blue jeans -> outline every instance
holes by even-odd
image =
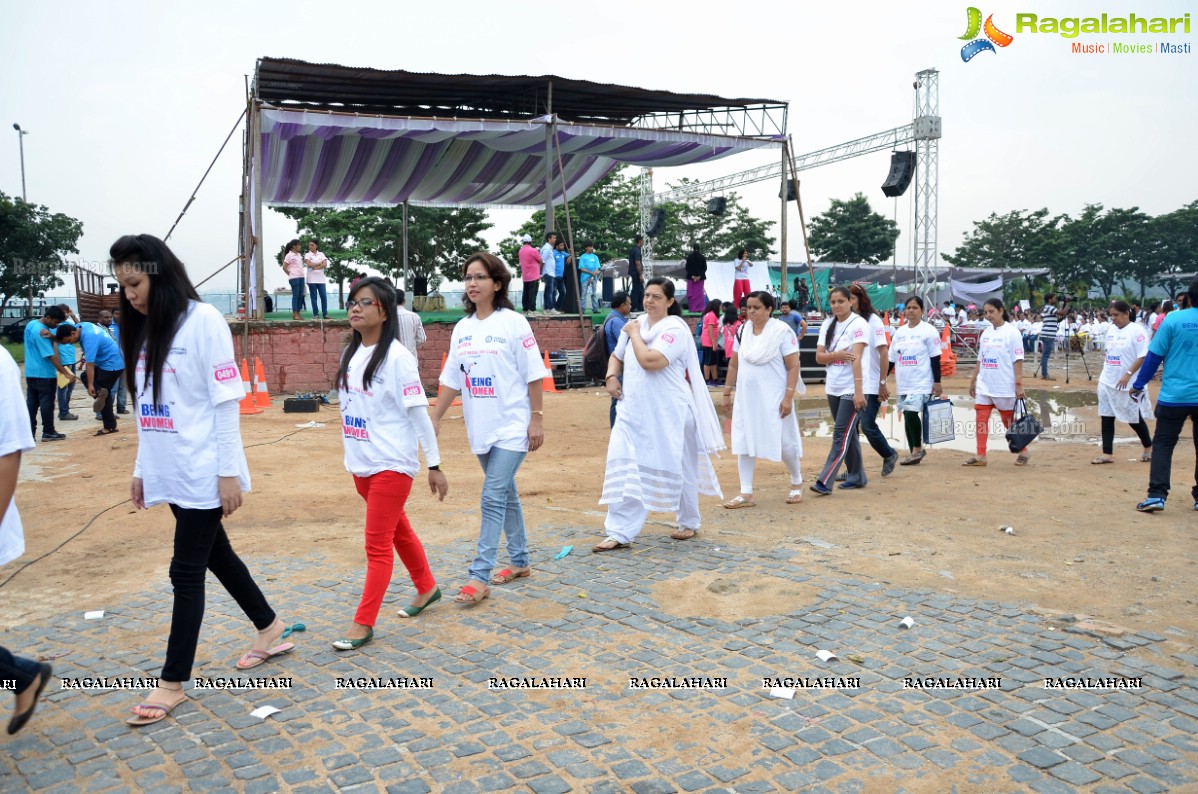
[[[308,283],[308,289],[312,304],[311,308],[314,320],[318,315],[328,318],[327,287],[326,283]],[[317,300],[319,296],[321,307],[321,311],[317,312]]]
[[[555,308],[556,296],[555,284],[557,279],[553,276],[546,275],[542,277],[544,284],[543,311],[549,311]]]
[[[877,425],[877,415],[880,409],[880,400],[878,395],[866,394],[867,406],[861,411],[860,422],[861,428],[870,445],[884,460],[895,454],[895,450],[890,446],[884,434]]]
[[[123,371],[122,376],[117,380],[116,405],[118,411],[125,411],[127,408],[127,388]]]
[[[66,417],[70,413],[69,408],[70,401],[75,384],[75,382],[70,382],[65,386],[57,388],[57,399],[59,415],[60,418]],[[65,365],[65,368],[74,373],[76,370],[76,366],[73,362],[72,364]]]
[[[579,306],[580,312],[584,310],[586,299],[589,295],[591,310],[592,314],[600,311],[599,300],[596,288],[596,277],[590,277],[581,286],[582,292],[582,296],[579,301]]]
[[[1048,375],[1048,362],[1054,350],[1055,342],[1055,336],[1050,336],[1040,335],[1039,337],[1042,347],[1041,363],[1040,365],[1042,378],[1047,379]]]
[[[292,298],[291,311],[295,313],[300,311],[303,305],[305,280],[301,277],[299,278],[293,278],[289,279],[289,283],[292,293]]]
[[[515,480],[516,474],[527,453],[492,447],[489,452],[477,456],[485,475],[481,498],[481,525],[477,556],[470,567],[468,578],[488,584],[495,564],[501,532],[506,535],[511,566],[524,569],[530,563],[523,515]]]

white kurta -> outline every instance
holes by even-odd
[[[801,442],[796,414],[793,410],[785,419],[780,416],[779,408],[786,396],[787,378],[784,356],[798,351],[798,341],[793,331],[780,320],[770,318],[760,335],[754,335],[752,325],[746,323],[740,340],[734,343],[738,361],[736,390],[731,429],[733,453],[775,461],[781,460],[782,449],[797,446],[801,456]],[[801,378],[796,389],[805,391]]]
[[[676,512],[679,508],[684,479],[679,469],[694,467],[699,493],[723,497],[709,456],[723,447],[718,418],[703,382],[692,334],[683,320],[669,315],[650,329],[647,315],[631,321],[640,323],[642,337],[649,349],[660,352],[671,361],[666,368],[649,372],[641,367],[629,345],[628,335],[622,334],[614,355],[624,363],[623,395],[610,436],[601,504],[618,504],[629,499],[640,503],[651,512]],[[698,442],[696,458],[685,460],[683,435],[689,418],[693,419]],[[691,384],[685,377],[691,372]],[[696,381],[700,388],[691,388]]]

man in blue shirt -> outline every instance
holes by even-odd
[[[73,381],[65,385],[59,386],[57,391],[58,421],[78,420],[79,416],[71,413],[69,409],[72,394],[75,385]],[[59,343],[55,340],[55,348],[61,364],[72,373],[76,372],[77,353],[73,344],[67,343]],[[77,325],[80,321],[72,309],[67,303],[57,305],[67,317],[67,322]]]
[[[787,302],[781,303],[781,311],[779,319],[786,323],[795,333],[797,337],[801,340],[806,331],[807,325],[801,314],[798,310],[798,301],[794,300]]]
[[[124,367],[123,357],[117,343],[103,326],[86,322],[80,325],[77,332],[86,362],[88,393],[94,399],[93,410],[102,413],[103,429],[97,435],[116,432],[117,424],[113,408],[115,386],[122,374]],[[57,333],[61,336],[61,327]]]
[[[619,291],[613,294],[611,305],[612,309],[603,325],[606,344],[609,357],[615,350],[618,344],[623,327],[628,321],[628,316],[632,307],[630,296],[625,291]],[[614,397],[611,401],[610,414],[610,426],[614,426],[617,407],[617,401]],[[618,378],[622,385],[622,375]]]
[[[580,256],[579,261],[580,283],[581,296],[579,302],[580,312],[585,310],[586,298],[590,297],[591,312],[596,314],[599,310],[599,302],[596,287],[601,269],[600,259],[594,252],[594,244],[590,240],[584,243],[585,253]]]
[[[569,295],[566,285],[566,278],[567,268],[572,262],[572,258],[566,248],[566,240],[558,240],[555,245],[554,257],[555,261],[555,286],[556,292],[554,304],[556,310],[560,312],[565,311],[569,313],[573,313],[570,307]]]
[[[24,332],[25,360],[25,374],[27,386],[27,408],[29,413],[32,433],[36,436],[36,419],[40,409],[43,429],[42,441],[53,441],[65,439],[66,435],[55,432],[55,400],[57,392],[57,373],[61,373],[73,383],[78,378],[63,366],[55,352],[53,340],[48,336],[42,336],[42,332],[57,328],[67,317],[59,306],[49,306],[41,320],[33,320],[26,325]]]
[[[1195,446],[1198,453],[1198,307],[1198,278],[1188,288],[1189,308],[1168,313],[1153,337],[1143,363],[1137,373],[1131,392],[1133,399],[1138,399],[1162,362],[1164,367],[1155,413],[1157,421],[1153,438],[1150,476],[1146,500],[1136,506],[1140,512],[1156,512],[1164,509],[1170,485],[1172,454],[1187,418],[1191,419]],[[1193,489],[1194,509],[1198,511],[1198,470]]]

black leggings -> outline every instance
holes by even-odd
[[[909,448],[913,450],[922,448],[922,422],[920,413],[913,411],[904,411],[904,426]]]
[[[1101,416],[1101,423],[1102,449],[1105,455],[1113,455],[1113,443],[1115,431],[1116,418],[1112,416]],[[1140,440],[1143,447],[1147,449],[1151,447],[1152,443],[1151,435],[1146,422],[1142,419],[1137,423],[1129,425],[1135,431]]]
[[[170,577],[174,591],[174,605],[165,663],[160,677],[166,682],[183,682],[191,678],[199,634],[205,610],[205,576],[210,569],[260,632],[274,623],[276,616],[244,564],[231,547],[221,521],[222,508],[200,509],[182,508],[172,504],[170,508],[176,519],[173,556],[170,565]]]

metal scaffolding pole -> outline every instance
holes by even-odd
[[[938,261],[938,153],[941,134],[941,118],[939,114],[939,97],[938,70],[928,69],[916,73],[915,92],[915,109],[913,123],[917,162],[916,176],[914,247],[915,292],[926,300],[934,288]]]

